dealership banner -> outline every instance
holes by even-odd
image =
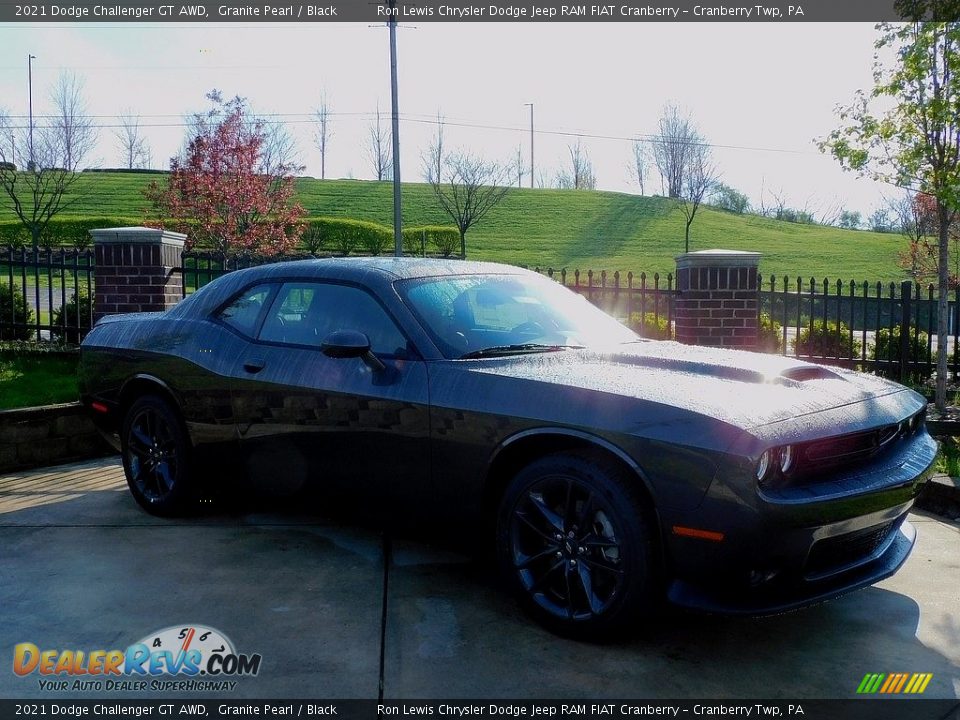
[[[163,23],[174,22],[202,23],[213,22],[273,23],[278,22],[373,22],[381,21],[452,22],[818,22],[840,21],[859,22],[893,21],[904,18],[906,5],[915,8],[919,4],[900,0],[791,0],[787,3],[763,1],[759,4],[726,2],[667,2],[652,0],[635,0],[610,4],[580,4],[550,0],[497,0],[490,2],[474,0],[318,0],[309,3],[284,0],[175,3],[133,0],[93,2],[82,0],[55,2],[15,2],[0,0],[0,22],[58,23],[107,22]],[[957,3],[942,3],[935,12],[957,13]],[[937,17],[950,21],[956,17]]]
[[[201,717],[216,720],[241,717],[276,718],[344,718],[370,720],[386,718],[479,718],[506,720],[552,718],[560,720],[584,720],[636,718],[685,718],[689,720],[716,720],[720,718],[801,718],[811,720],[960,720],[960,704],[955,700],[916,699],[908,701],[850,700],[562,700],[353,700],[267,700],[171,699],[45,700],[0,700],[0,718],[172,718]]]

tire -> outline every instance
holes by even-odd
[[[513,478],[502,497],[497,520],[497,552],[501,575],[528,613],[551,631],[567,637],[599,641],[632,629],[648,620],[663,596],[655,554],[655,523],[652,509],[642,494],[636,478],[627,477],[620,467],[602,455],[586,452],[573,452],[546,456],[525,467]]]
[[[168,517],[182,515],[196,506],[195,484],[191,476],[190,443],[182,422],[169,402],[156,395],[145,395],[135,400],[125,414],[121,429],[121,445],[123,465],[129,489],[139,505],[151,514]]]

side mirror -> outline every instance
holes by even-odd
[[[362,358],[373,369],[379,371],[385,369],[385,365],[371,352],[369,339],[364,333],[351,330],[338,330],[329,334],[321,343],[321,351],[329,357],[337,359],[354,358]]]

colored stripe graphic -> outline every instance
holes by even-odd
[[[877,693],[884,694],[920,694],[924,692],[933,677],[933,673],[893,673],[889,674],[877,673],[867,673],[863,678],[856,691],[857,694],[873,694]]]

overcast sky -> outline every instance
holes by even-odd
[[[421,155],[429,143],[438,109],[447,118],[446,144],[504,160],[516,157],[518,145],[529,165],[529,102],[535,104],[535,166],[550,181],[556,174],[576,133],[593,160],[599,189],[636,192],[630,181],[630,137],[654,132],[665,102],[687,109],[711,144],[724,181],[759,201],[762,188],[784,193],[795,207],[824,208],[836,204],[870,213],[892,190],[843,172],[812,142],[836,127],[835,105],[850,102],[857,88],[870,89],[874,31],[872,24],[590,23],[579,24],[435,23],[401,26],[398,37],[402,178],[421,181]],[[280,114],[296,137],[307,175],[320,176],[319,155],[312,141],[311,115],[325,91],[334,113],[326,177],[371,178],[372,170],[361,152],[376,103],[388,118],[390,110],[388,31],[385,27],[341,23],[296,25],[0,24],[0,105],[16,116],[27,113],[27,55],[33,54],[34,113],[41,116],[49,107],[49,89],[63,69],[83,78],[88,106],[100,126],[116,125],[118,114],[129,108],[139,115],[157,167],[165,167],[183,140],[183,114],[206,108],[204,94],[213,88],[247,97],[256,111]],[[92,165],[115,168],[123,162],[112,130],[104,126]],[[646,192],[660,191],[658,180]]]

